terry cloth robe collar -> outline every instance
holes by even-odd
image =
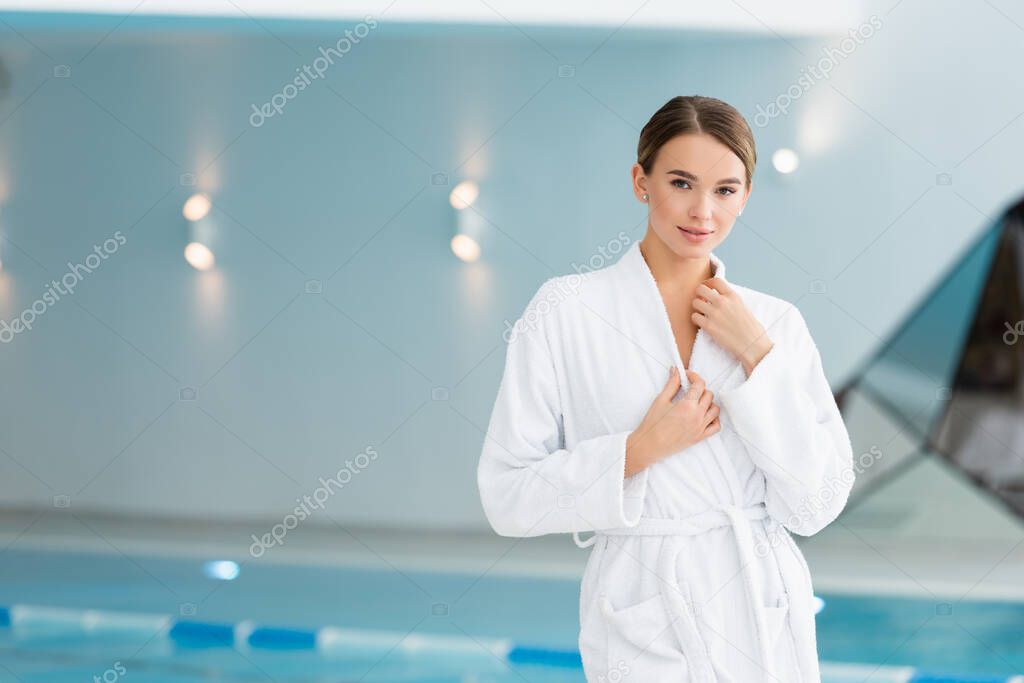
[[[646,291],[648,295],[636,303],[640,311],[640,318],[646,319],[648,315],[660,319],[663,330],[659,340],[666,346],[660,350],[666,360],[666,366],[674,364],[679,372],[683,392],[690,386],[684,370],[694,370],[704,379],[709,389],[729,386],[737,380],[742,381],[743,376],[735,376],[735,372],[743,373],[742,365],[699,327],[696,334],[690,356],[690,367],[685,367],[680,356],[667,311],[656,281],[640,249],[640,241],[635,241],[614,266],[627,281],[622,284],[627,287],[627,291]],[[714,276],[728,283],[725,263],[711,251],[709,257],[714,269]]]

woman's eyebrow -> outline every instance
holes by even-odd
[[[683,170],[674,169],[667,172],[668,174],[680,176],[695,183],[699,183],[699,179],[695,175]],[[718,184],[734,184],[738,185],[742,184],[740,180],[734,177],[730,177],[718,181]]]

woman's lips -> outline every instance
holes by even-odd
[[[677,228],[684,236],[689,241],[695,243],[699,243],[708,239],[713,232],[713,231],[702,230],[695,228],[686,228],[677,226]]]

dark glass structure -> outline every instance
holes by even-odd
[[[860,492],[862,496],[930,454],[945,458],[978,486],[994,496],[1016,514],[1024,517],[1024,305],[1024,201],[1011,209],[977,241],[924,299],[899,329],[838,396],[845,415],[847,395],[858,393],[900,426],[903,433],[919,445],[917,451],[906,455],[898,466],[889,468]]]

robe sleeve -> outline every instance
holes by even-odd
[[[553,313],[538,314],[545,289],[543,285],[513,329],[517,331],[507,346],[504,372],[491,415],[477,471],[478,488],[486,518],[497,534],[504,536],[525,537],[627,526],[638,524],[647,487],[648,469],[625,478],[625,444],[630,431],[621,431],[582,440],[565,448],[562,407],[546,320]]]
[[[769,515],[792,532],[806,536],[815,534],[834,520],[844,507],[855,478],[849,435],[823,370],[820,354],[799,311],[794,306],[785,315],[791,317],[791,334],[781,335],[743,383],[718,394],[719,404],[728,415],[736,432],[744,442],[755,464],[764,473],[766,484],[766,505]]]

